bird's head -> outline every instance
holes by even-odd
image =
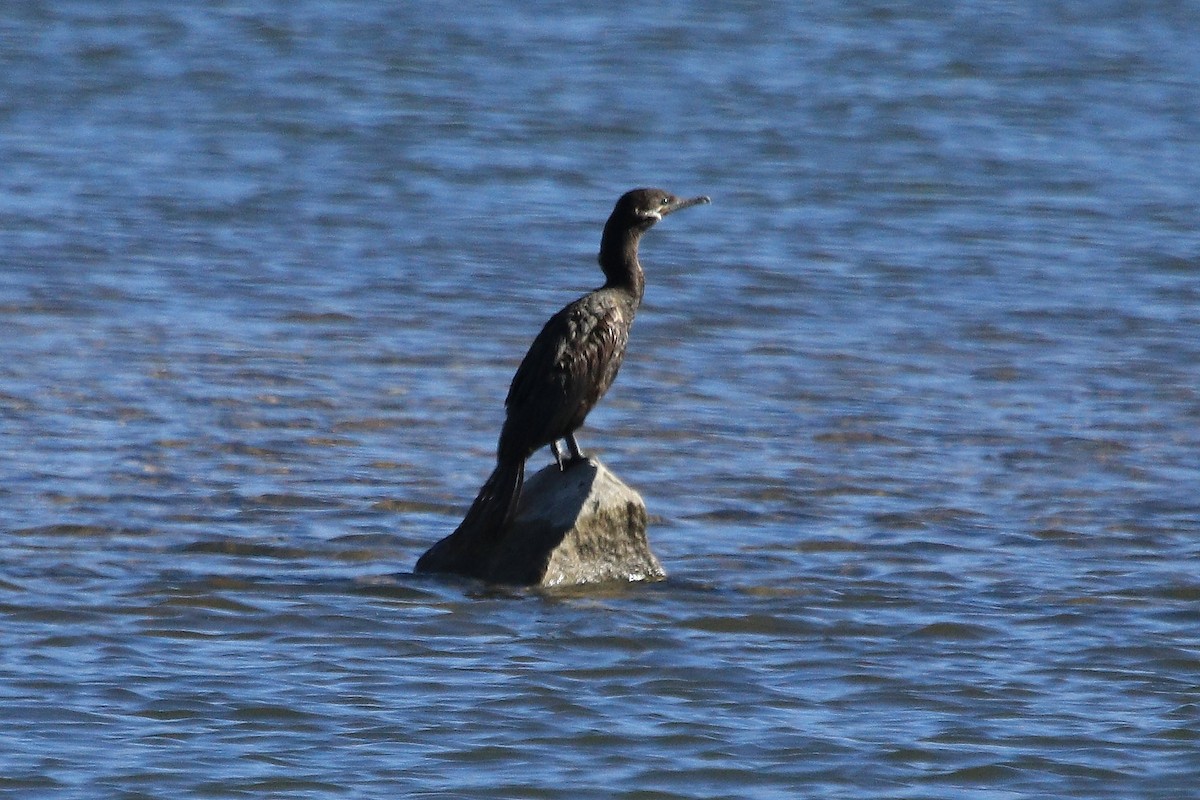
[[[639,188],[625,193],[618,201],[610,218],[610,223],[644,232],[667,215],[675,211],[695,205],[710,203],[708,196],[699,196],[686,199],[682,199],[663,190],[651,188]]]

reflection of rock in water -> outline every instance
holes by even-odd
[[[650,550],[646,536],[647,514],[642,497],[594,459],[571,463],[564,473],[551,464],[532,477],[525,485],[515,517],[507,533],[492,551],[464,555],[457,551],[443,562],[437,552],[452,552],[440,542],[421,558],[421,571],[458,573],[501,583],[548,586],[562,586],[610,581],[662,580],[666,573]]]

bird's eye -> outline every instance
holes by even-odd
[[[660,206],[666,206],[670,204],[671,198],[665,196],[659,199]]]

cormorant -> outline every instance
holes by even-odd
[[[661,189],[643,188],[626,192],[618,201],[604,227],[598,259],[607,282],[571,303],[551,317],[534,340],[514,376],[505,403],[507,414],[498,442],[497,464],[457,529],[423,555],[416,565],[417,571],[441,571],[478,575],[513,517],[522,486],[525,460],[540,448],[549,444],[560,469],[566,469],[558,443],[565,439],[572,461],[584,457],[575,436],[590,411],[611,386],[622,362],[632,322],[644,294],[644,274],[637,257],[640,237],[665,216],[679,209],[710,202],[706,195],[683,200]]]

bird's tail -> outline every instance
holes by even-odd
[[[484,577],[491,557],[515,513],[524,478],[524,459],[501,460],[481,488],[475,500],[454,532],[428,550],[416,563],[416,572],[447,572]]]

